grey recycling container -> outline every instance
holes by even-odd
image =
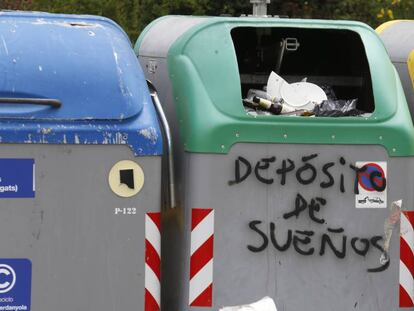
[[[162,139],[157,116],[144,76],[126,34],[112,21],[101,17],[22,12],[2,12],[0,27],[1,38],[0,57],[1,78],[0,89],[0,310],[60,311],[159,310],[160,212]]]
[[[414,20],[395,20],[393,21],[387,22],[379,26],[376,30],[382,40],[395,67],[400,77],[409,107],[412,118],[414,114]]]
[[[370,27],[358,22],[260,18],[197,17],[165,16],[151,23],[142,33],[135,46],[135,51],[147,77],[158,89],[173,131],[175,154],[177,204],[175,208],[166,210],[163,230],[162,303],[166,310],[183,311],[218,310],[223,307],[247,304],[268,296],[274,300],[278,311],[328,311],[337,310],[394,311],[413,306],[412,249],[413,178],[414,129],[399,78],[380,39]],[[360,116],[340,117],[302,117],[275,115],[252,115],[243,107],[242,100],[250,89],[261,89],[277,65],[281,76],[292,83],[307,78],[309,82],[330,86],[341,99],[358,99],[358,109],[365,112]],[[287,39],[291,43],[280,67],[277,63],[281,42]],[[398,200],[402,200],[401,233],[399,223]]]

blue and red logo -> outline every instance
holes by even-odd
[[[358,174],[358,182],[361,187],[365,190],[371,192],[383,192],[386,188],[386,178],[385,173],[382,167],[376,163],[367,163],[361,168]]]

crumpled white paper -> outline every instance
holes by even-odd
[[[237,306],[225,307],[222,308],[218,311],[277,311],[276,305],[275,304],[272,298],[266,296],[260,300],[256,302],[249,304]]]
[[[315,106],[321,104],[324,100],[328,100],[326,94],[321,87],[315,84],[307,82],[298,82],[290,84],[279,75],[272,71],[268,78],[267,87],[267,93],[270,98],[278,102],[282,101],[285,108],[286,109],[294,110],[299,109],[313,110]]]
[[[384,224],[384,248],[383,246],[384,251],[380,258],[380,263],[383,265],[387,263],[390,260],[388,252],[389,251],[390,243],[393,231],[393,230],[396,225],[400,220],[400,218],[402,207],[402,200],[400,200],[392,202],[389,215]]]

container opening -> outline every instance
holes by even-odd
[[[328,100],[355,100],[356,109],[362,113],[372,113],[375,109],[369,65],[363,43],[359,35],[355,32],[347,30],[331,29],[277,28],[237,27],[232,30],[231,34],[236,52],[241,82],[242,98],[247,98],[249,90],[253,89],[266,91],[269,75],[273,71],[280,76],[289,84],[305,81],[316,85],[322,88]],[[305,88],[305,93],[309,89]],[[295,97],[295,93],[290,95]]]

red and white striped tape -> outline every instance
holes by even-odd
[[[192,209],[191,228],[191,242],[190,273],[189,296],[189,305],[193,307],[212,307],[213,274],[213,257],[214,235],[214,209]]]
[[[161,235],[160,231],[161,227],[161,216],[159,212],[157,213],[147,213],[145,217],[145,311],[160,311],[160,296],[161,288],[160,284],[161,276]]]
[[[400,307],[414,307],[414,237],[414,211],[404,211],[401,213],[400,236],[400,264],[399,273],[400,283],[399,287]]]

